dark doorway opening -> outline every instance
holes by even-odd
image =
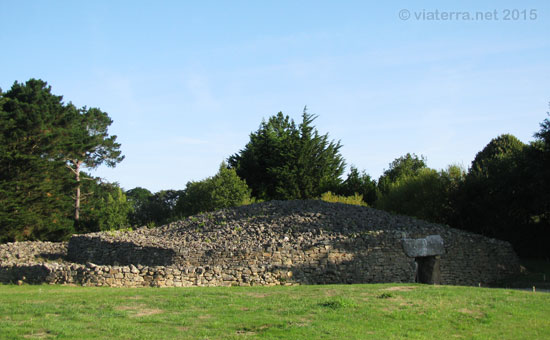
[[[420,283],[431,284],[440,284],[441,281],[440,276],[440,256],[427,256],[423,257],[415,257],[416,267],[416,282]]]

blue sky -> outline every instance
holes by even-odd
[[[188,181],[214,175],[223,160],[243,147],[262,120],[280,111],[298,120],[304,106],[319,116],[315,123],[318,130],[343,143],[341,151],[347,162],[377,178],[392,160],[409,152],[427,156],[429,167],[441,169],[452,163],[462,164],[467,168],[477,153],[494,137],[508,132],[528,143],[546,115],[550,96],[550,1],[485,1],[482,5],[474,1],[395,1],[390,3],[359,1],[133,1],[0,1],[0,87],[6,91],[14,82],[38,77],[48,82],[55,93],[79,106],[99,107],[114,120],[110,133],[117,135],[126,159],[115,168],[100,167],[94,174],[119,183],[126,189],[140,186],[156,191],[163,189],[183,189]],[[498,20],[416,20],[416,14],[439,12],[496,12]],[[400,20],[399,14],[405,8],[412,16],[407,20]]]

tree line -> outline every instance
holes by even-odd
[[[0,241],[29,240],[63,240],[75,233],[143,226],[154,227],[201,212],[270,200],[315,199],[328,196],[333,201],[344,195],[343,202],[358,201],[362,204],[395,213],[407,215],[510,241],[521,256],[548,257],[550,251],[545,242],[550,234],[550,121],[545,119],[531,142],[525,144],[512,135],[504,134],[493,139],[478,153],[468,169],[453,164],[440,171],[428,167],[426,158],[410,152],[394,160],[377,180],[352,165],[344,176],[346,163],[340,152],[342,142],[329,139],[329,134],[320,134],[313,124],[316,118],[305,109],[299,123],[280,112],[263,121],[243,149],[222,161],[217,174],[202,180],[188,182],[184,190],[164,190],[154,193],[140,187],[125,191],[116,183],[105,182],[87,172],[103,164],[114,166],[124,159],[115,137],[108,134],[112,121],[106,113],[97,108],[78,108],[52,93],[51,87],[41,80],[32,79],[23,84],[16,82],[8,92],[0,92]]]

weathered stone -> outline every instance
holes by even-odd
[[[85,285],[135,286],[250,285],[389,282],[413,282],[417,276],[415,261],[431,261],[430,257],[439,256],[437,278],[430,266],[421,269],[430,273],[430,279],[446,284],[474,284],[489,282],[517,272],[519,268],[517,258],[509,244],[447,227],[368,208],[315,201],[273,201],[200,215],[154,229],[140,229],[133,232],[97,233],[73,236],[69,243],[25,242],[0,245],[0,282],[51,283],[75,283]]]
[[[402,242],[405,253],[410,257],[422,257],[429,256],[442,255],[445,253],[444,242],[440,235],[430,235],[423,238],[411,239],[405,238]]]

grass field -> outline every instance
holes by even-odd
[[[0,339],[550,339],[550,294],[512,290],[470,287],[384,284],[369,285],[348,285],[265,287],[139,288],[135,289],[58,286],[22,286],[0,285]]]

